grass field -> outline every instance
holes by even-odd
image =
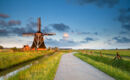
[[[130,74],[130,60],[128,59],[114,60],[113,61],[114,57],[114,56],[105,55],[101,56],[100,55],[95,53],[94,55],[94,53],[90,54],[89,51],[80,51],[85,53],[78,53],[74,55],[76,56],[82,60],[90,64],[104,72],[113,77],[117,80],[130,80],[130,76],[129,78]],[[129,53],[128,53],[124,55],[129,55]],[[111,51],[108,51],[109,54]],[[123,53],[122,54],[123,56]]]
[[[0,70],[2,70],[10,67],[24,62],[37,58],[42,56],[49,55],[54,53],[54,51],[37,51],[39,52],[35,51],[31,51],[27,52],[0,52]]]
[[[14,76],[13,76],[7,79],[10,80],[53,80],[55,76],[56,71],[61,57],[62,53],[58,52],[56,53],[51,56],[41,59],[38,63],[39,64],[33,65],[29,68],[22,71],[21,71]]]
[[[46,51],[37,51],[19,52],[0,52],[0,70],[5,70],[10,67],[18,64],[22,64],[26,62],[27,61],[32,60],[34,59],[35,61],[37,57],[39,60],[38,59],[38,63],[36,60],[37,63],[32,65],[28,68],[19,72],[16,74],[8,78],[8,80],[53,80],[55,76],[56,71],[61,57],[63,53],[69,53],[74,51],[79,53],[73,54],[82,60],[92,65],[102,71],[113,77],[117,80],[130,80],[130,50],[62,50],[56,51],[52,50],[48,50]],[[114,58],[116,54],[117,51],[123,59],[117,60],[119,59],[114,60]],[[100,53],[101,51],[102,55],[101,57]],[[42,57],[42,56],[46,56],[47,57]],[[40,57],[42,58],[39,59],[39,56]]]
[[[88,52],[92,51],[93,53],[97,53],[97,54],[101,52],[102,52],[102,54],[106,55],[110,55],[115,56],[117,52],[122,56],[126,57],[130,57],[130,50],[87,50]]]

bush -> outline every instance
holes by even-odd
[[[4,47],[0,45],[0,49],[3,49]]]

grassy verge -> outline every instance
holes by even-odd
[[[22,71],[21,71],[14,76],[8,78],[8,80],[53,80],[55,76],[56,71],[61,57],[62,53],[59,53],[59,52],[49,57],[43,58],[43,59],[39,61],[39,63],[34,65],[29,68]]]
[[[55,53],[52,51],[37,51],[39,52],[34,51],[36,52],[32,51],[34,52],[30,51],[28,52],[16,52],[12,53],[6,52],[8,53],[0,53],[0,70],[3,70],[15,65],[25,62],[30,60],[35,59],[42,56],[49,55]]]
[[[122,70],[130,72],[130,61],[128,60],[120,59],[122,60],[112,60],[115,58],[110,56],[105,56],[105,55],[101,57],[100,55],[94,54],[89,55],[87,54],[80,54],[86,57],[88,57],[96,61],[101,62],[106,64],[111,65],[114,67],[118,68]]]
[[[95,57],[91,57],[86,54],[85,56],[85,54],[77,53],[78,54],[73,54],[82,60],[90,64],[104,72],[113,77],[117,80],[130,80],[130,76],[129,78],[130,74],[129,71],[125,71],[115,66],[111,65],[111,63],[109,63],[109,58],[108,60],[101,58],[100,59]]]

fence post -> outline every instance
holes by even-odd
[[[116,52],[116,56],[115,56],[114,60],[116,59],[120,60],[118,59],[121,59],[121,57],[118,52]]]

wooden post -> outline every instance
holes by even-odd
[[[90,53],[92,54],[94,52],[91,51]]]
[[[100,55],[102,58],[102,52],[100,50]]]
[[[116,59],[120,60],[118,59],[121,59],[121,57],[118,52],[116,52],[116,56],[115,56],[114,60]]]

